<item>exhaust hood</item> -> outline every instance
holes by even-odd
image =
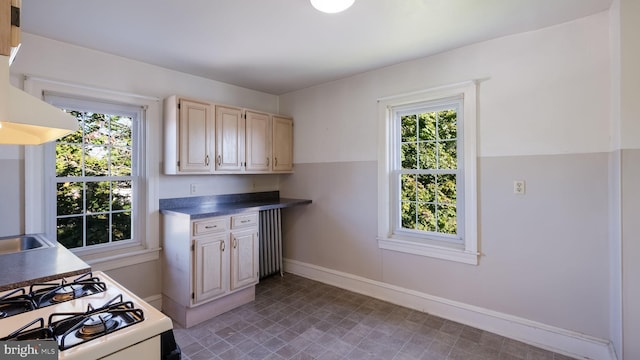
[[[9,77],[9,56],[0,56],[0,144],[9,144],[36,145],[51,141],[78,130],[78,122],[76,118],[45,102],[11,85]]]

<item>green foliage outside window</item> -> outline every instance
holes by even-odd
[[[67,111],[78,119],[80,129],[56,142],[56,174],[57,240],[67,248],[75,248],[131,239],[132,235],[133,186],[132,175],[132,118],[87,112]]]
[[[449,234],[457,234],[456,183],[456,170],[458,166],[457,145],[457,114],[455,110],[450,109],[433,112],[427,112],[401,116],[400,121],[401,132],[400,159],[401,167],[399,183],[401,196],[400,202],[401,228],[416,230]]]

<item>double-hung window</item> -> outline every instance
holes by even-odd
[[[77,118],[79,127],[77,131],[49,144],[46,156],[51,160],[46,162],[51,181],[49,195],[51,202],[55,204],[55,217],[49,220],[50,233],[55,235],[57,241],[69,249],[85,250],[140,244],[137,221],[140,217],[142,190],[140,158],[142,143],[140,122],[144,112],[142,107],[104,103],[51,95],[44,98]]]
[[[475,112],[476,92],[474,83],[464,83],[380,100],[380,140],[381,146],[379,160],[379,244],[381,248],[473,264],[477,264],[476,187]]]

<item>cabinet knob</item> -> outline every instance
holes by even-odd
[[[268,168],[269,164],[269,157],[267,157],[266,160],[266,165]]]
[[[237,247],[237,240],[235,237],[233,240],[233,248],[236,249]]]
[[[217,157],[217,165],[220,166],[221,164],[221,157],[219,154]]]
[[[224,252],[225,250],[225,243],[226,242],[222,241],[220,246],[220,250]]]
[[[209,155],[206,155],[205,160],[205,165],[208,166],[209,166]]]

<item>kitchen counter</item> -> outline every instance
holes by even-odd
[[[160,213],[167,215],[181,215],[190,217],[191,220],[217,216],[235,214],[245,212],[257,211],[281,208],[286,208],[313,203],[307,199],[302,199],[280,198],[278,190],[271,192],[264,192],[241,194],[218,195],[212,196],[165,199],[160,199]]]
[[[4,254],[0,255],[0,265],[2,269],[0,272],[0,291],[8,290],[13,288],[29,286],[34,283],[41,283],[65,277],[82,274],[91,271],[90,266],[70,251],[61,245],[56,243],[56,246],[48,248],[30,250],[16,253]]]

